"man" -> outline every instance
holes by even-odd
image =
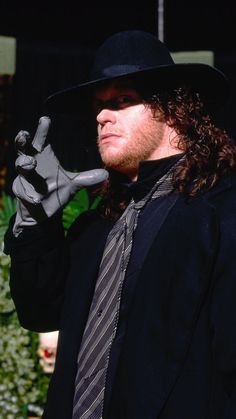
[[[28,144],[28,134],[23,131],[15,138],[19,156],[16,164],[19,174],[12,187],[18,198],[18,210],[6,237],[6,250],[12,257],[11,290],[23,327],[40,331],[60,330],[56,366],[50,385],[44,418],[51,419],[101,419],[232,419],[236,417],[236,280],[236,205],[235,146],[224,131],[214,125],[211,115],[215,107],[223,104],[227,94],[227,83],[224,75],[215,69],[201,64],[174,64],[166,47],[152,35],[141,31],[128,31],[113,35],[98,49],[90,81],[56,94],[48,99],[48,112],[78,112],[85,107],[96,117],[98,147],[103,163],[109,173],[109,180],[104,169],[78,174],[67,173],[62,169],[49,145],[44,145],[50,118],[43,117],[32,144]],[[60,222],[61,209],[80,186],[103,182],[103,200],[98,208],[79,217],[65,239]]]

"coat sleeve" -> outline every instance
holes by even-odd
[[[212,294],[210,322],[212,334],[212,345],[213,357],[217,374],[217,386],[220,386],[225,395],[225,402],[224,415],[221,419],[232,419],[236,418],[236,204],[234,198],[230,202],[230,207],[225,206],[219,217],[219,243],[218,254],[215,267],[213,291]]]
[[[19,321],[23,327],[34,331],[45,332],[59,329],[60,321],[60,314],[63,301],[68,263],[68,246],[65,239],[62,224],[58,215],[37,226],[25,228],[19,237],[15,238],[12,233],[12,227],[14,220],[11,221],[7,232],[5,236],[5,246],[4,251],[11,256],[10,285],[11,294],[18,314]]]

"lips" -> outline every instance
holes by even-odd
[[[121,136],[116,133],[110,132],[102,134],[101,134],[100,137],[100,141],[107,140],[105,139],[110,139],[112,137],[117,137]]]
[[[107,146],[111,144],[115,145],[117,141],[117,140],[122,136],[118,134],[113,132],[107,132],[109,133],[104,133],[100,135],[99,140],[100,145],[103,146]]]

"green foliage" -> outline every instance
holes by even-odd
[[[7,195],[3,192],[2,195],[2,207],[0,210],[0,243],[4,242],[3,241],[4,235],[6,230],[9,223],[9,221],[12,216],[16,211],[16,200]]]
[[[31,409],[37,415],[41,415],[43,410],[42,408],[45,401],[45,383],[48,387],[49,378],[40,370],[38,360],[35,360],[35,352],[33,355],[34,342],[38,335],[21,328],[15,312],[9,316],[2,317],[0,328],[1,337],[0,346],[0,418],[9,419],[23,419],[27,407],[32,406]],[[42,396],[42,389],[44,394]]]
[[[100,196],[96,196],[94,200],[91,202],[88,192],[84,187],[83,189],[79,190],[73,198],[67,205],[64,209],[63,212],[63,225],[66,232],[75,219],[84,212],[91,209],[95,209],[99,202],[100,202],[101,198]]]
[[[0,249],[0,316],[6,314],[6,315],[11,313],[15,310],[13,302],[11,299],[10,294],[9,286],[8,282],[9,278],[10,258],[6,255]],[[1,316],[0,318],[0,325],[1,323]]]
[[[27,417],[27,411],[31,410],[36,416],[40,416],[43,410],[42,408],[45,402],[47,389],[49,382],[49,376],[46,376],[39,363],[39,358],[37,354],[38,340],[38,334],[26,330],[21,327],[18,321],[14,305],[10,295],[9,280],[10,258],[2,252],[4,235],[11,217],[14,213],[16,208],[15,200],[3,193],[2,200],[2,207],[0,210],[0,337],[0,419],[23,419]]]
[[[10,295],[9,280],[10,258],[4,254],[2,250],[3,244],[3,239],[11,217],[16,211],[16,200],[4,194],[2,196],[2,206],[0,209],[0,337],[0,419],[25,419],[29,411],[37,416],[41,416],[46,399],[46,395],[50,377],[44,373],[39,363],[39,358],[37,352],[39,340],[38,334],[24,329],[20,325],[18,321],[14,305]],[[74,220],[85,211],[96,208],[101,198],[97,196],[92,202],[86,189],[81,189],[63,210],[63,224],[66,232]]]

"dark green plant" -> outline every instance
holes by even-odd
[[[3,239],[11,217],[15,213],[16,207],[16,200],[3,193],[2,196],[0,212],[0,337],[0,419],[26,419],[29,406],[31,407],[31,411],[39,417],[42,413],[46,397],[46,393],[50,378],[44,373],[39,363],[39,358],[37,354],[38,340],[39,342],[38,334],[29,331],[22,328],[19,323],[14,305],[10,295],[9,280],[10,258],[3,253]]]
[[[7,195],[3,192],[2,195],[1,199],[0,216],[0,243],[4,243],[3,242],[4,235],[8,226],[10,218],[11,218],[16,211],[16,200],[13,198]]]
[[[97,196],[92,200],[89,195],[88,190],[84,188],[80,190],[79,190],[73,198],[67,205],[64,209],[63,212],[63,224],[65,231],[66,232],[75,219],[84,212],[88,210],[95,209],[100,201],[101,200],[101,196]]]

